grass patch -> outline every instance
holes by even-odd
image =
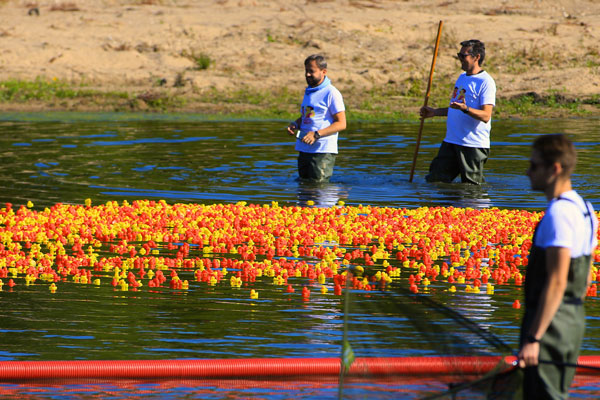
[[[594,95],[589,98],[590,99],[585,99],[583,100],[583,104],[595,105],[600,106],[600,95],[598,94],[594,94]]]
[[[203,96],[205,100],[214,103],[231,103],[247,104],[255,106],[267,106],[274,103],[278,106],[284,106],[287,104],[296,104],[299,111],[303,93],[300,91],[296,92],[292,92],[285,87],[273,90],[245,88],[227,91],[212,89]]]
[[[269,29],[267,29],[266,34],[266,38],[267,42],[272,43],[276,42],[277,41],[275,37],[271,32]]]
[[[137,101],[142,101],[146,106],[155,111],[167,111],[179,108],[185,105],[185,100],[181,97],[169,94],[165,92],[159,92],[147,91],[135,97],[136,101],[132,101],[130,105],[134,109],[143,107]]]
[[[47,80],[40,78],[33,81],[11,80],[0,82],[0,101],[5,102],[15,102],[20,103],[35,100],[45,101],[57,99],[71,99],[85,97],[90,97],[94,95],[93,91],[82,88],[73,87],[63,82],[56,80]]]
[[[292,120],[298,118],[303,94],[302,87],[292,91],[285,87],[274,89],[264,89],[248,87],[225,90],[212,89],[199,92],[181,91],[175,88],[158,86],[141,92],[124,92],[92,90],[82,85],[72,85],[63,81],[39,78],[33,81],[8,80],[0,82],[0,103],[16,105],[20,109],[33,109],[46,108],[56,110],[85,111],[140,111],[165,113],[190,112],[232,118],[243,118]],[[348,121],[394,121],[419,120],[418,112],[424,101],[425,83],[412,79],[401,82],[390,83],[366,90],[362,87],[340,87],[345,102]],[[508,98],[498,98],[493,119],[501,119],[513,117],[531,118],[540,117],[594,116],[600,115],[600,94],[583,99],[568,98],[558,92],[542,94],[531,92]],[[450,86],[433,85],[428,104],[433,107],[447,106]]]
[[[191,60],[195,65],[195,69],[200,70],[204,70],[208,69],[213,62],[209,55],[203,52],[197,52],[193,50],[189,52],[186,51],[182,52],[182,56],[187,58]]]
[[[559,93],[553,92],[543,95],[534,92],[530,92],[508,98],[497,98],[496,113],[499,117],[519,116],[528,117],[578,116],[587,116],[593,114],[589,109],[581,106],[586,104],[598,106],[599,97],[597,96],[588,99],[568,98]]]
[[[205,53],[201,53],[197,55],[196,54],[193,58],[194,63],[195,61],[196,67],[197,69],[202,70],[208,69],[208,68],[212,62],[211,58],[207,55]]]
[[[37,104],[41,103],[53,108],[57,108],[72,109],[72,104],[77,103],[80,107],[104,109],[116,104],[128,101],[130,96],[127,92],[121,92],[115,91],[105,92],[89,89],[84,86],[75,86],[59,80],[54,79],[50,80],[42,78],[38,78],[33,81],[15,80],[0,81],[0,103],[9,104]]]
[[[224,113],[232,113],[241,117],[280,119],[295,119],[299,116],[300,110],[300,104],[303,94],[301,91],[293,92],[285,87],[274,90],[249,88],[245,88],[232,90],[223,90],[211,89],[201,94],[201,101],[223,109]]]

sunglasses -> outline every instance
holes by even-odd
[[[471,56],[474,57],[474,54],[470,53],[459,53],[461,52],[457,53],[457,57],[462,60],[466,58],[467,56]]]
[[[529,170],[534,171],[538,169],[540,167],[546,167],[549,165],[543,162],[539,163],[538,162],[534,162],[530,160],[529,163]]]

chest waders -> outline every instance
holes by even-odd
[[[528,367],[524,369],[523,399],[567,399],[568,391],[575,374],[575,368],[571,366],[565,366],[566,363],[576,364],[578,359],[585,328],[585,313],[583,301],[587,288],[587,281],[591,259],[591,255],[583,255],[576,258],[571,258],[566,289],[564,295],[563,300],[549,326],[539,342],[540,348],[539,359],[553,362],[549,364],[540,364],[536,367]],[[522,322],[520,341],[521,348],[530,331],[542,291],[547,282],[546,259],[547,255],[545,249],[535,246],[535,239],[539,226],[539,222],[533,237],[533,244],[529,257],[525,285],[525,312]],[[594,233],[592,215],[587,203],[584,217],[590,220],[592,237]],[[558,200],[573,201],[569,199],[559,197]]]

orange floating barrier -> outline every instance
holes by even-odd
[[[233,378],[316,376],[339,376],[341,363],[339,358],[250,358],[246,359],[147,360],[85,360],[63,361],[0,361],[0,381],[52,379],[154,379]],[[356,358],[350,367],[349,375],[365,375],[374,376],[397,375],[481,375],[490,371],[504,359],[507,369],[511,368],[516,358],[512,356],[506,357],[496,356],[466,357],[400,357]],[[581,375],[600,375],[600,356],[581,356],[578,364],[592,368],[578,368],[577,373]]]

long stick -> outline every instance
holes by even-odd
[[[440,40],[443,22],[440,19],[438,30],[436,42],[430,71],[427,89],[425,96],[424,103],[423,107],[427,107],[433,78],[435,64],[439,47]],[[414,172],[418,153],[421,139],[422,132],[424,124],[424,119],[425,118],[421,117],[419,130],[411,169],[410,175],[409,182],[413,181]]]
[[[351,364],[354,360],[354,355],[348,341],[348,324],[350,307],[349,306],[351,283],[351,275],[348,268],[346,275],[346,284],[343,311],[344,309],[343,326],[342,351],[340,359],[341,361],[338,383],[338,400],[343,400],[344,375],[347,374]]]

